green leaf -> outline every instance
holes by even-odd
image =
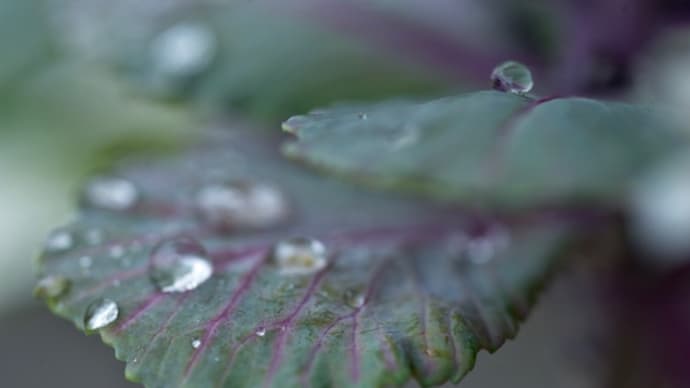
[[[626,104],[601,102],[582,98],[565,98],[534,100],[515,94],[488,91],[460,95],[427,102],[390,101],[369,105],[340,106],[294,117],[284,123],[284,129],[297,135],[298,142],[289,143],[285,148],[287,155],[315,166],[378,187],[401,189],[465,205],[498,206],[510,208],[557,205],[579,201],[590,203],[618,203],[632,178],[654,161],[689,141],[684,134],[676,130],[658,113],[646,108]]]
[[[584,219],[564,213],[525,214],[521,217],[470,216],[457,209],[369,191],[316,175],[285,162],[277,153],[278,138],[260,137],[258,132],[236,130],[210,135],[208,141],[176,159],[127,165],[118,171],[106,192],[89,184],[82,200],[86,205],[77,221],[52,235],[41,258],[37,291],[55,313],[74,322],[78,328],[95,328],[115,320],[100,330],[101,338],[115,348],[117,358],[127,362],[126,376],[151,387],[244,387],[352,386],[370,387],[400,385],[412,378],[427,386],[460,379],[472,366],[479,349],[495,350],[508,338],[513,337],[565,243]],[[228,207],[208,213],[196,198],[211,182],[241,182],[240,198],[262,182],[280,190],[283,200],[272,204],[289,205],[289,212],[256,215],[269,207],[266,192],[233,213]],[[159,261],[184,251],[199,271],[187,278],[190,266],[159,274],[171,262]],[[284,242],[301,236],[317,239],[306,254],[287,256]],[[162,292],[163,288],[189,288],[188,293]],[[213,274],[206,280],[206,263],[212,263]],[[112,301],[119,307],[115,316]]]

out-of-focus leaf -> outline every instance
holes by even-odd
[[[585,219],[566,213],[533,213],[510,217],[470,216],[458,209],[372,192],[309,173],[287,162],[278,155],[279,138],[263,137],[232,124],[232,130],[210,134],[210,139],[179,158],[122,167],[115,175],[126,179],[105,190],[90,190],[86,195],[87,205],[76,222],[53,234],[41,259],[39,291],[54,311],[83,329],[93,314],[112,323],[99,331],[104,340],[115,347],[116,357],[127,362],[126,376],[151,387],[170,386],[282,387],[355,385],[365,387],[399,385],[412,378],[427,386],[460,379],[472,366],[478,349],[494,350],[514,334],[562,249]],[[218,183],[270,184],[281,192],[290,208],[286,218],[253,230],[234,224],[209,224],[208,216],[222,217],[221,211],[206,213],[199,193]],[[212,265],[212,277],[199,273],[200,284],[183,293],[162,292],[158,254],[168,241],[192,248],[197,240],[207,252],[194,247],[197,257]],[[298,270],[276,259],[275,243],[297,236],[311,237],[325,245],[325,262],[318,261],[315,252],[289,258],[304,264]],[[234,220],[254,219],[256,210],[238,209],[249,213]],[[93,196],[109,199],[94,207]],[[92,306],[100,301],[107,308],[97,311]],[[174,251],[173,258],[184,257],[183,251]],[[117,305],[117,316],[113,314],[111,301]]]
[[[401,189],[466,205],[518,207],[561,205],[576,202],[618,204],[630,183],[648,165],[688,142],[687,137],[657,112],[638,106],[576,98],[532,100],[523,96],[489,91],[461,95],[427,102],[391,101],[368,105],[339,106],[292,118],[284,123],[284,129],[297,135],[299,141],[286,144],[286,152],[290,157],[304,161],[319,168],[379,187]]]

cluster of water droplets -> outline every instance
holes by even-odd
[[[284,220],[288,216],[289,210],[288,201],[283,192],[274,186],[263,182],[239,181],[206,184],[196,193],[196,204],[197,212],[204,222],[218,229],[230,230],[245,229],[256,229],[272,227]]]

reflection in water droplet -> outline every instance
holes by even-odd
[[[109,299],[104,299],[93,302],[89,305],[84,316],[84,327],[88,330],[96,330],[105,327],[115,321],[119,314],[119,309],[116,303]]]
[[[213,31],[204,24],[196,22],[181,22],[160,33],[151,43],[151,54],[154,72],[164,77],[186,77],[198,74],[206,69],[214,59],[217,49],[217,40]]]
[[[201,341],[198,339],[194,339],[192,342],[192,347],[195,349],[199,348],[201,344]]]
[[[197,193],[196,202],[198,215],[206,222],[217,228],[225,229],[248,228],[264,228],[273,226],[281,221],[287,216],[289,209],[287,200],[281,191],[270,184],[240,181],[230,183],[212,184],[205,186]]]
[[[149,275],[154,284],[163,292],[183,292],[195,289],[209,279],[213,272],[213,268],[207,257],[205,250],[198,241],[185,237],[161,241],[153,250],[151,260]]]
[[[69,289],[72,283],[66,278],[59,275],[49,275],[39,280],[34,290],[34,294],[38,297],[46,299],[50,299],[57,298],[65,294]]]
[[[512,61],[507,61],[496,67],[491,74],[492,87],[496,90],[518,94],[523,94],[529,92],[533,87],[533,79],[530,71],[525,65]]]
[[[260,337],[261,337],[265,336],[266,332],[266,328],[264,327],[258,327],[255,334]]]
[[[117,211],[122,211],[131,209],[137,202],[139,198],[139,191],[133,183],[126,179],[114,177],[97,177],[88,182],[85,188],[83,196],[86,204],[96,208]]]
[[[62,230],[59,230],[52,233],[48,238],[45,244],[45,248],[48,252],[53,253],[65,252],[73,248],[75,241],[74,237],[71,232],[66,231]]]
[[[327,264],[327,253],[326,248],[323,243],[317,240],[309,238],[298,237],[281,241],[275,245],[272,257],[274,262],[283,274],[310,274],[318,271],[324,268]]]

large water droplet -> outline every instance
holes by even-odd
[[[283,274],[311,274],[324,268],[327,264],[327,250],[323,243],[317,240],[309,238],[297,237],[281,241],[275,245],[273,252],[273,260]]]
[[[523,64],[513,61],[507,61],[494,68],[491,77],[492,87],[496,90],[518,94],[523,94],[529,92],[532,88],[534,84],[530,70]]]
[[[75,239],[72,233],[68,231],[62,230],[57,230],[50,234],[45,244],[45,248],[48,252],[53,253],[65,252],[73,248],[75,244]]]
[[[153,250],[152,254],[149,274],[152,281],[162,292],[183,292],[195,289],[209,279],[213,272],[213,268],[207,257],[205,250],[198,241],[187,237],[183,237],[163,241]]]
[[[69,289],[72,283],[66,278],[59,275],[49,275],[39,280],[34,290],[34,294],[39,298],[50,299],[57,298],[65,294]]]
[[[97,208],[116,211],[122,211],[131,209],[137,202],[139,198],[139,192],[136,186],[130,181],[122,178],[112,177],[99,177],[93,179],[87,183],[84,192],[84,200],[89,205]]]
[[[105,327],[113,322],[118,318],[119,312],[119,308],[115,302],[109,299],[101,299],[103,300],[98,300],[90,304],[87,309],[84,318],[84,327],[88,330],[96,330]]]
[[[239,182],[209,184],[203,187],[197,194],[196,202],[199,216],[206,222],[217,228],[225,229],[250,228],[264,228],[273,226],[287,217],[289,210],[288,201],[280,190],[273,186],[265,183],[239,181]]]
[[[679,156],[672,157],[649,173],[634,186],[630,200],[631,222],[631,230],[640,247],[649,254],[645,259],[649,259],[649,264],[665,267],[686,263],[690,253],[690,157],[684,153]]]
[[[181,22],[160,33],[151,43],[151,52],[154,70],[161,75],[176,78],[196,75],[205,70],[211,63],[215,56],[217,49],[217,40],[213,31],[204,24],[197,22]]]

